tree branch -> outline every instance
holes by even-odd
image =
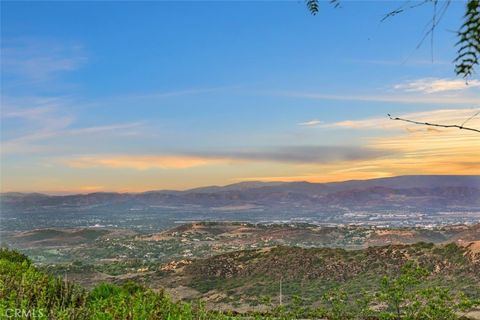
[[[423,125],[430,126],[448,128],[457,128],[463,130],[467,130],[476,132],[480,133],[480,129],[471,128],[469,127],[465,127],[462,125],[450,125],[438,124],[426,122],[422,122],[406,119],[401,118],[397,117],[392,117],[389,113],[388,116],[391,120],[395,120],[402,121],[419,125]]]

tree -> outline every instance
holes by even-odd
[[[420,319],[453,320],[460,319],[460,313],[479,305],[479,301],[469,299],[462,293],[452,293],[449,289],[429,284],[430,271],[412,262],[408,262],[400,268],[398,275],[394,276],[384,276],[381,280],[379,288],[376,292],[365,292],[355,293],[355,296],[349,295],[340,287],[335,288],[323,295],[323,314],[328,320],[371,319],[394,320],[416,320]]]
[[[455,60],[456,66],[455,72],[456,70],[457,75],[461,75],[464,77],[471,77],[474,71],[475,66],[479,65],[480,51],[480,0],[468,0],[467,5],[466,12],[464,16],[464,22],[458,34],[459,38],[457,45],[459,48],[457,52],[458,54]]]
[[[464,21],[457,32],[458,40],[456,44],[457,48],[457,56],[454,61],[455,65],[455,73],[467,79],[473,76],[476,67],[478,66],[480,57],[480,0],[467,0],[466,9],[464,16]],[[434,8],[433,15],[428,28],[419,44],[420,47],[426,38],[430,36],[432,48],[433,46],[433,36],[435,30],[449,6],[452,0],[445,0],[439,8],[440,0],[422,0],[421,2],[412,5],[408,0],[399,7],[387,13],[382,20],[382,21],[395,16],[407,10],[419,7],[426,4],[432,4]],[[319,12],[320,4],[320,0],[306,0],[306,5],[311,14],[315,15]],[[336,7],[340,4],[339,0],[329,0],[329,3]]]
[[[398,320],[402,319],[405,312],[404,307],[408,306],[411,301],[414,300],[415,295],[410,289],[421,282],[419,281],[429,273],[426,270],[409,263],[402,267],[401,274],[396,278],[384,277],[381,282],[381,289],[377,296],[380,301],[386,303],[387,306],[384,312],[384,318]]]
[[[457,56],[454,60],[456,75],[467,79],[472,77],[475,71],[475,67],[479,66],[480,52],[480,0],[468,0],[466,6],[466,11],[464,15],[464,21],[457,33],[458,39],[456,46],[458,47]],[[432,51],[433,47],[434,32],[440,21],[447,10],[452,0],[445,0],[439,8],[439,0],[423,0],[420,2],[412,5],[408,0],[397,8],[387,13],[382,20],[383,21],[399,14],[407,10],[419,7],[428,3],[432,4],[434,8],[434,12],[428,28],[417,47],[421,46],[426,38],[430,36]],[[472,116],[459,125],[455,124],[442,124],[427,122],[421,122],[388,115],[391,120],[397,120],[422,125],[447,128],[456,128],[480,133],[480,129],[471,128],[464,125],[475,117],[480,114],[480,110]],[[319,11],[319,0],[306,0],[306,6],[312,15],[316,15]],[[329,3],[337,7],[340,5],[339,0],[329,0]]]
[[[458,313],[466,310],[477,304],[462,294],[454,294],[448,289],[435,286],[426,286],[427,278],[430,273],[425,269],[410,262],[401,267],[400,275],[395,278],[385,276],[382,280],[380,290],[377,296],[378,302],[385,303],[386,307],[380,314],[380,319],[391,320],[406,320],[423,319],[454,320],[459,318]]]

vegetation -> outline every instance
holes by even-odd
[[[162,291],[156,292],[133,283],[129,282],[120,287],[112,284],[99,284],[92,290],[88,292],[78,286],[37,270],[25,256],[16,252],[5,249],[0,249],[0,315],[7,318],[12,317],[27,319],[116,319],[122,320],[129,319],[227,319],[228,315],[212,312],[207,312],[201,304],[174,303]]]
[[[174,302],[161,290],[156,292],[132,282],[128,282],[120,286],[104,283],[98,285],[89,292],[76,285],[37,270],[26,256],[7,249],[0,249],[0,314],[5,317],[28,319],[189,319],[285,319],[308,318],[345,319],[441,319],[459,319],[461,312],[479,304],[478,300],[473,300],[460,293],[453,293],[444,288],[425,286],[424,281],[430,272],[413,263],[406,263],[396,276],[385,276],[380,281],[380,286],[377,292],[361,292],[355,296],[350,295],[340,288],[333,288],[321,297],[320,305],[314,309],[306,307],[302,298],[298,296],[293,297],[288,305],[273,306],[271,297],[265,296],[260,303],[270,305],[268,311],[245,314],[236,314],[232,312],[208,311],[201,302]]]
[[[456,60],[454,60],[455,66],[455,71],[456,75],[466,78],[470,78],[474,75],[475,69],[479,64],[480,52],[480,0],[467,0],[463,23],[457,33],[458,39],[456,46],[458,47]],[[420,6],[429,3],[433,5],[434,13],[432,18],[427,25],[427,30],[418,46],[420,46],[429,35],[433,44],[433,35],[435,30],[450,4],[452,0],[447,0],[443,1],[443,6],[439,8],[439,0],[423,0],[413,4],[409,1],[405,1],[401,6],[387,13],[382,21],[406,11]],[[312,15],[316,15],[319,11],[320,5],[320,0],[305,0],[307,8]],[[329,2],[337,8],[340,4],[340,0],[329,0]]]
[[[283,225],[279,224],[265,225],[266,224],[226,223],[205,222],[185,225],[153,234],[131,234],[125,230],[95,229],[94,239],[86,239],[86,230],[82,228],[65,230],[59,229],[60,233],[50,232],[54,229],[40,229],[9,236],[4,238],[9,245],[20,250],[30,258],[35,264],[44,266],[46,271],[60,275],[75,273],[81,273],[87,278],[86,272],[91,274],[98,272],[112,276],[116,276],[128,273],[134,273],[139,270],[154,271],[175,260],[204,258],[239,250],[268,248],[280,245],[305,248],[326,247],[332,248],[361,249],[371,246],[383,246],[389,243],[417,243],[421,241],[437,243],[451,242],[458,238],[474,240],[480,240],[480,225],[473,225],[468,227],[454,226],[429,230],[424,228],[410,228],[392,229],[356,226],[342,227],[321,227],[300,223]]]
[[[381,290],[381,277],[394,277],[399,274],[401,266],[408,262],[412,262],[428,271],[429,275],[422,282],[465,292],[472,298],[480,298],[480,282],[478,264],[475,259],[470,259],[468,249],[454,244],[436,246],[431,243],[420,243],[410,245],[393,245],[357,250],[350,250],[326,248],[313,248],[277,247],[266,250],[249,250],[232,252],[194,261],[185,268],[186,278],[189,282],[183,284],[194,288],[207,297],[212,291],[224,293],[228,298],[249,303],[254,299],[265,295],[277,297],[279,290],[279,280],[283,278],[283,301],[290,301],[294,295],[300,295],[309,304],[313,304],[320,299],[324,292],[336,288],[344,291],[348,295],[356,295],[363,290],[373,292]]]
[[[468,0],[466,10],[464,17],[464,22],[458,34],[459,39],[457,43],[458,48],[458,55],[455,60],[456,66],[456,73],[465,77],[473,76],[475,66],[479,65],[480,51],[480,0]]]

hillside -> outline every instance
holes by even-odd
[[[71,250],[72,257],[81,258],[82,264],[76,262],[45,268],[51,271],[75,280],[87,287],[92,287],[102,280],[121,284],[130,279],[154,288],[163,288],[176,299],[200,299],[206,302],[209,308],[225,310],[249,311],[267,308],[260,302],[266,299],[278,304],[279,281],[283,280],[283,300],[292,302],[295,297],[301,297],[304,305],[315,306],[325,293],[337,288],[351,295],[364,291],[371,292],[378,290],[383,276],[396,276],[405,264],[414,263],[429,271],[430,275],[425,283],[456,291],[461,291],[472,297],[480,298],[480,225],[465,226],[461,225],[430,229],[417,228],[399,229],[350,227],[342,228],[305,225],[256,225],[241,223],[196,223],[183,225],[160,233],[108,240],[103,239],[88,246]]]
[[[419,242],[446,243],[460,241],[469,241],[480,240],[480,224],[468,225],[456,225],[432,228],[417,227],[413,228],[384,228],[352,225],[343,227],[325,226],[298,223],[282,224],[259,224],[224,222],[199,222],[182,225],[162,232],[145,235],[137,238],[147,241],[177,240],[188,243],[193,247],[208,244],[214,247],[229,246],[236,246],[240,249],[251,248],[266,245],[283,245],[307,247],[365,248],[371,246],[382,246],[386,244],[411,244]]]
[[[173,302],[163,291],[156,292],[132,282],[119,286],[108,284],[100,284],[88,292],[74,283],[68,282],[40,271],[32,265],[30,260],[25,256],[13,251],[0,249],[0,312],[2,319],[15,318],[21,319],[58,320],[66,320],[77,319],[81,320],[98,319],[125,320],[148,320],[169,319],[173,320],[188,319],[223,319],[235,319],[224,314],[205,310],[203,306],[198,304],[178,303]]]
[[[351,276],[345,277],[336,272],[349,263],[352,267],[371,252],[348,254],[338,250],[333,251],[292,248],[277,248],[265,251],[235,253],[198,261],[182,268],[183,272],[191,280],[201,281],[195,283],[199,290],[206,292],[210,295],[201,302],[173,302],[163,289],[153,291],[135,282],[124,280],[122,285],[99,284],[87,292],[75,284],[39,271],[26,256],[10,250],[0,250],[0,291],[0,311],[4,314],[16,309],[20,310],[25,318],[46,319],[140,319],[145,320],[168,319],[172,320],[215,319],[362,319],[366,320],[393,319],[474,319],[476,306],[480,306],[480,301],[475,298],[478,294],[478,266],[470,261],[466,250],[453,245],[432,249],[431,245],[384,248],[375,251],[391,262],[397,262],[407,255],[418,253],[435,255],[438,259],[431,264],[432,270],[422,267],[423,262],[408,258],[409,262],[388,269],[392,273],[382,278],[371,271],[370,277],[353,287],[354,293],[345,284],[359,274],[354,268]],[[269,294],[276,289],[275,282],[265,286],[271,278],[275,280],[280,276],[284,280],[285,303],[272,300]],[[459,268],[455,275],[462,274],[464,282],[455,281],[450,284],[454,289],[435,283],[439,275],[452,274],[451,268]],[[248,296],[251,308],[240,313],[239,305],[247,301],[244,294]],[[315,280],[322,278],[329,281],[344,281],[332,285],[325,281],[321,287]],[[205,287],[205,282],[212,281],[212,277],[216,278],[213,290]],[[307,279],[301,286],[291,284],[300,278]],[[226,299],[230,301],[212,306],[212,302]],[[319,271],[313,273],[307,269],[319,267]],[[263,296],[258,296],[258,291],[266,288]],[[229,290],[230,297],[225,296],[223,290]],[[399,306],[394,298],[402,300]],[[462,290],[466,290],[467,297],[463,296]],[[312,298],[319,303],[312,305]],[[291,294],[301,288],[295,296]],[[154,284],[149,278],[149,286]],[[232,279],[237,279],[233,287]],[[335,261],[335,264],[322,264]],[[174,274],[180,270],[171,270]],[[215,306],[218,311],[211,310]]]
[[[378,303],[376,296],[382,290],[382,279],[400,277],[405,266],[414,265],[427,273],[415,287],[419,296],[424,292],[448,290],[457,300],[461,292],[471,299],[480,299],[480,225],[457,225],[429,228],[390,228],[370,226],[321,226],[301,223],[295,224],[257,224],[234,222],[199,222],[185,224],[163,231],[151,233],[139,233],[122,229],[100,228],[52,228],[10,233],[6,240],[8,244],[28,254],[42,271],[64,277],[88,290],[95,290],[104,282],[117,284],[119,289],[133,281],[154,290],[163,291],[180,303],[200,300],[208,310],[220,310],[219,316],[225,312],[233,312],[250,315],[261,312],[262,318],[275,317],[280,312],[296,312],[302,307],[302,318],[318,318],[319,314],[328,318],[329,299],[339,294],[347,296],[353,315],[361,308],[350,301],[367,298]],[[280,303],[279,290],[282,281],[282,303],[286,306],[278,310]]]
[[[440,244],[455,242],[460,245],[480,240],[480,224],[472,225],[459,225],[431,228],[383,228],[364,226],[331,227],[306,224],[259,224],[228,222],[198,222],[178,226],[164,231],[152,233],[137,233],[132,230],[104,228],[49,228],[18,232],[4,233],[3,242],[28,254],[35,262],[44,265],[56,264],[58,269],[76,262],[94,266],[96,270],[112,275],[117,275],[139,269],[154,270],[160,264],[176,260],[202,258],[229,252],[251,249],[269,248],[277,246],[288,246],[306,248],[330,248],[361,249],[374,246],[384,246],[388,244],[411,244],[421,242]]]
[[[67,247],[90,244],[96,241],[104,241],[111,238],[131,237],[136,234],[134,231],[118,229],[92,228],[68,229],[59,229],[50,228],[46,229],[37,229],[15,233],[8,238],[8,242],[17,247],[30,248],[39,247],[37,248],[48,247]]]
[[[412,262],[428,270],[430,275],[426,283],[465,292],[472,297],[480,298],[480,253],[469,248],[452,244],[437,246],[431,244],[421,243],[413,245],[394,245],[350,251],[329,248],[307,249],[291,247],[281,247],[233,252],[181,264],[177,267],[165,268],[162,277],[152,275],[147,282],[152,283],[156,281],[164,286],[170,286],[173,292],[180,285],[194,289],[187,292],[190,297],[201,298],[218,307],[228,304],[244,308],[255,305],[264,297],[270,297],[274,301],[278,300],[280,278],[283,282],[283,300],[288,301],[299,295],[306,304],[314,304],[320,300],[323,294],[333,288],[339,288],[352,295],[364,291],[378,291],[380,278],[397,274],[402,266]]]

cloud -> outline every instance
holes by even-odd
[[[3,76],[4,75],[32,83],[44,82],[53,78],[62,73],[72,71],[77,69],[84,64],[87,60],[84,48],[80,45],[75,43],[65,43],[49,40],[43,40],[28,38],[20,38],[22,39],[6,40],[2,42],[2,56],[1,63]]]
[[[441,131],[445,131],[442,129],[430,130],[433,128],[427,127],[423,127],[416,125],[398,121],[391,120],[385,115],[385,117],[355,120],[347,120],[331,123],[322,124],[321,127],[326,128],[362,129],[406,129],[412,132],[420,130]],[[478,110],[464,108],[466,109],[440,109],[428,111],[394,115],[399,117],[422,122],[427,122],[445,124],[462,124],[467,119],[476,113]],[[477,119],[473,119],[469,122],[469,126],[480,127]]]
[[[418,94],[391,94],[387,95],[383,94],[375,95],[359,95],[351,94],[339,95],[307,92],[287,91],[274,94],[291,97],[300,98],[320,100],[353,101],[399,103],[410,104],[430,104],[453,105],[460,105],[471,104],[478,105],[479,98],[475,96],[442,96]]]
[[[284,146],[273,148],[263,148],[259,150],[241,151],[218,153],[210,153],[213,155],[227,157],[231,159],[250,161],[264,161],[303,164],[311,164],[326,163],[338,161],[351,161],[363,159],[369,159],[384,156],[385,152],[381,150],[366,148],[358,146]]]
[[[288,146],[260,150],[225,152],[211,152],[168,154],[118,155],[93,155],[72,157],[67,159],[61,159],[62,163],[74,168],[90,168],[101,167],[115,169],[132,169],[137,170],[160,169],[185,169],[202,166],[270,162],[293,164],[318,164],[336,162],[353,161],[377,158],[388,154],[381,150],[350,146]]]
[[[69,127],[74,121],[74,116],[64,111],[69,104],[66,99],[55,97],[50,98],[40,97],[32,97],[14,98],[2,96],[2,111],[1,115],[2,133],[2,154],[23,153],[32,153],[39,152],[44,148],[34,143],[47,139]]]
[[[130,122],[128,123],[118,123],[106,125],[95,126],[85,127],[73,129],[66,130],[62,132],[57,133],[57,135],[79,135],[97,133],[101,133],[118,131],[122,131],[126,129],[138,128],[144,124],[144,122]],[[124,131],[121,135],[128,135]]]
[[[70,118],[55,118],[54,120],[50,120],[51,126],[36,132],[2,142],[2,154],[31,153],[39,153],[52,150],[51,143],[54,138],[63,138],[75,136],[84,136],[102,133],[103,137],[107,133],[115,133],[120,136],[125,136],[133,134],[127,130],[140,127],[143,123],[141,122],[112,124],[110,125],[83,127],[74,129],[69,129],[69,127],[74,121]],[[38,144],[45,141],[48,144]]]
[[[126,155],[112,155],[100,156],[84,156],[73,159],[68,159],[63,161],[67,166],[75,168],[89,168],[102,167],[114,169],[133,169],[137,170],[160,169],[184,169],[201,166],[224,163],[226,159],[218,159],[197,157],[193,156],[173,155],[138,155],[134,156]]]
[[[1,113],[1,119],[12,118],[34,119],[53,111],[53,109],[50,105],[45,107],[36,107],[23,110],[9,110],[11,111],[6,110],[6,111]]]
[[[56,138],[66,138],[75,136],[79,136],[83,138],[87,136],[114,134],[120,136],[132,135],[145,124],[142,122],[116,123],[103,124],[94,126],[74,127],[77,122],[76,116],[66,111],[72,108],[72,102],[67,99],[56,97],[47,98],[41,97],[34,97],[16,98],[2,97],[2,110],[1,114],[2,134],[1,148],[2,154],[37,153],[46,152],[59,147],[59,144],[54,143]]]
[[[300,126],[306,126],[311,127],[318,126],[318,125],[323,123],[324,122],[319,120],[313,119],[315,120],[312,120],[304,122],[299,123]]]
[[[325,125],[330,127],[368,129],[380,129],[386,131],[381,135],[377,135],[366,139],[366,147],[376,150],[383,150],[387,155],[383,157],[356,161],[347,165],[340,163],[327,163],[320,168],[322,173],[317,175],[317,181],[322,181],[350,179],[360,179],[383,176],[422,174],[478,174],[480,170],[480,140],[478,133],[455,129],[433,128],[388,120],[387,117],[355,120],[347,120]],[[451,109],[447,110],[435,110],[399,115],[403,117],[417,120],[444,123],[461,123],[475,114],[476,110],[470,109]],[[473,118],[468,123],[470,127],[480,128],[480,118]]]
[[[212,93],[230,90],[236,90],[242,87],[238,85],[231,85],[229,86],[208,87],[202,88],[195,88],[171,91],[150,93],[148,94],[135,94],[127,96],[122,96],[119,98],[123,99],[127,98],[131,98],[135,100],[142,99],[152,99],[172,97],[194,95],[196,95],[208,93]]]
[[[265,175],[249,176],[237,180],[246,181],[250,180],[267,181],[300,181],[321,182],[338,181],[356,179],[367,179],[403,175],[428,174],[438,174],[475,175],[480,172],[480,141],[478,134],[465,132],[451,131],[434,132],[425,130],[412,133],[405,131],[386,136],[370,138],[366,144],[367,148],[385,150],[386,155],[382,157],[355,160],[347,162],[333,161],[307,167],[307,173],[300,170],[288,170],[285,175],[272,175],[272,172],[266,172]]]
[[[367,171],[363,172],[355,169],[350,172],[343,173],[341,169],[340,170],[324,171],[320,173],[311,173],[303,175],[279,176],[256,176],[240,178],[234,180],[238,182],[245,181],[281,182],[291,182],[306,181],[314,183],[319,183],[334,182],[350,180],[358,180],[378,178],[388,177],[393,176],[391,173],[382,171]]]
[[[394,85],[393,88],[397,90],[401,90],[407,92],[417,92],[430,94],[435,93],[451,91],[461,91],[469,89],[476,88],[480,87],[480,80],[471,80],[467,83],[465,80],[459,79],[449,79],[427,78],[413,80],[398,84]]]
[[[83,192],[96,192],[104,190],[104,186],[82,186],[78,189]]]

